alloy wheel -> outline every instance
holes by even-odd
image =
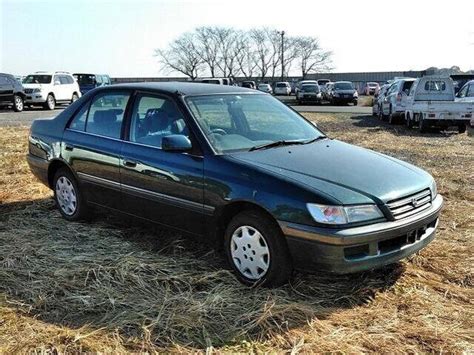
[[[14,104],[17,111],[23,111],[24,106],[23,99],[19,96],[16,95],[14,98]]]

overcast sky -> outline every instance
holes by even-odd
[[[474,69],[474,0],[438,1],[397,0],[359,1],[332,0],[316,1],[211,0],[200,1],[160,0],[113,1],[91,0],[0,0],[0,71],[24,75],[37,70],[63,70],[78,72],[108,73],[112,76],[152,76],[163,75],[153,53],[154,49],[162,47],[182,33],[206,25],[232,26],[241,29],[266,26],[285,31],[290,35],[302,35],[317,36],[325,49],[333,51],[334,72],[405,70],[421,70],[431,66],[442,67],[460,66],[462,70]]]

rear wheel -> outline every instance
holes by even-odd
[[[53,183],[54,193],[54,198],[61,214],[64,218],[70,221],[75,221],[84,219],[88,216],[87,205],[81,193],[77,182],[73,174],[66,168],[61,168],[56,172]]]
[[[291,275],[293,268],[286,242],[278,225],[266,215],[257,211],[244,211],[235,216],[231,221],[226,229],[224,242],[228,261],[240,281],[247,285],[279,286],[287,282]]]
[[[389,110],[388,121],[390,125],[395,124],[396,120],[395,114],[394,114],[392,110],[392,106],[391,105]]]
[[[410,128],[410,130],[413,126],[413,121],[410,114],[408,114],[410,113],[406,114],[406,124],[407,128]]]
[[[23,111],[24,107],[24,101],[22,97],[18,95],[14,95],[14,103],[13,108],[15,112],[19,112]]]
[[[463,123],[461,124],[459,124],[458,127],[458,132],[461,133],[465,133],[467,128],[467,125]]]
[[[425,120],[421,117],[420,116],[419,123],[419,130],[421,133],[425,133],[428,132],[429,128],[429,124],[428,124],[427,120]]]
[[[73,93],[71,101],[71,103],[73,103],[79,99],[79,97],[77,93]]]

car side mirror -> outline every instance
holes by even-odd
[[[164,151],[177,152],[183,152],[188,151],[192,149],[192,144],[190,140],[187,136],[183,135],[175,134],[177,135],[169,135],[162,138],[162,142],[161,146]]]

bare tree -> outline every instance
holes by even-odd
[[[249,37],[251,41],[251,47],[255,48],[254,53],[254,58],[256,67],[259,71],[259,75],[262,80],[266,77],[270,69],[273,57],[273,53],[271,47],[271,45],[268,40],[267,31],[264,29],[252,29],[249,33]]]
[[[219,51],[218,42],[216,34],[216,28],[212,27],[201,27],[196,29],[196,37],[198,41],[197,50],[200,57],[209,70],[211,77],[215,77],[218,66],[218,59]]]
[[[179,72],[187,76],[194,81],[197,78],[203,63],[196,46],[196,35],[193,33],[185,33],[177,39],[172,42],[166,50],[159,49],[155,50],[155,55],[164,66],[165,69]]]
[[[313,37],[298,37],[296,40],[297,56],[300,66],[303,79],[305,79],[308,73],[312,73],[330,70],[331,68],[331,57],[332,53],[328,51],[325,51],[320,47],[318,39]]]
[[[294,62],[297,61],[304,79],[310,73],[331,69],[331,52],[325,51],[320,47],[317,37],[285,37],[283,49],[280,33],[273,29],[266,28],[260,29],[253,29],[247,32],[237,31],[233,28],[219,27],[199,27],[193,32],[184,34],[174,41],[165,49],[156,49],[155,54],[166,69],[179,72],[194,80],[204,70],[214,77],[218,75],[226,76],[236,76],[241,74],[247,78],[258,76],[263,80],[269,76],[273,79],[278,75],[282,65],[282,50],[284,51],[283,55],[284,75],[288,76]]]
[[[238,72],[242,74],[246,79],[253,77],[254,72],[257,66],[257,62],[255,53],[254,49],[250,46],[250,42],[248,38],[248,34],[244,34],[235,42],[235,60],[238,67]]]

